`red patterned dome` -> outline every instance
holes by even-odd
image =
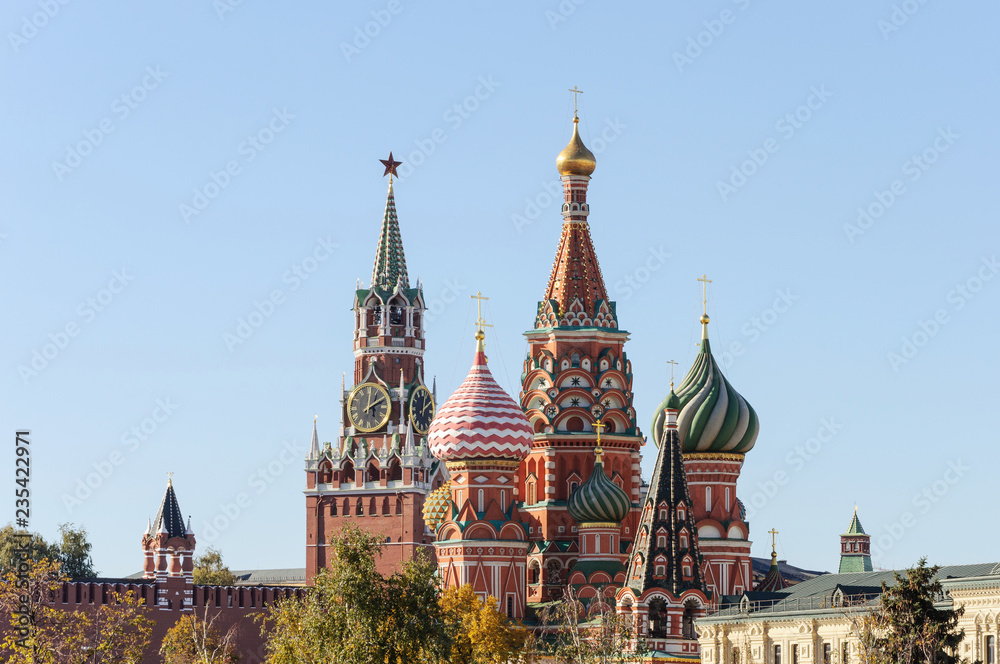
[[[521,460],[528,455],[533,437],[533,430],[521,409],[497,383],[489,371],[480,332],[474,362],[465,380],[438,410],[429,429],[428,438],[430,450],[435,457],[445,461],[476,459],[498,459]]]

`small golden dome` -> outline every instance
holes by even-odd
[[[557,169],[561,175],[591,175],[596,167],[596,159],[594,155],[584,144],[578,133],[578,117],[574,117],[574,125],[572,137],[567,145],[559,154],[556,161]]]

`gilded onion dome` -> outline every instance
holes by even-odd
[[[533,438],[533,430],[521,409],[496,382],[488,368],[483,342],[483,331],[476,333],[477,345],[474,362],[465,380],[438,410],[429,428],[428,441],[431,453],[437,458],[446,461],[477,459],[497,459],[520,460],[528,455]]]
[[[578,129],[579,119],[575,116],[572,136],[568,144],[558,155],[556,162],[558,172],[562,175],[579,175],[590,176],[596,168],[596,159],[594,155],[584,144],[579,135]]]
[[[570,495],[567,506],[570,515],[579,523],[620,523],[628,515],[631,505],[628,495],[608,478],[604,470],[600,455],[589,478]]]
[[[759,430],[757,414],[747,401],[734,389],[725,377],[712,354],[707,334],[708,315],[702,317],[703,331],[700,351],[693,366],[675,392],[679,403],[672,406],[679,411],[677,421],[683,453],[687,454],[696,453],[746,453],[754,446]],[[664,409],[668,407],[669,396],[659,407],[653,421],[654,441],[658,444],[661,439],[664,419]]]
[[[451,499],[451,486],[449,480],[429,494],[423,506],[422,513],[425,524],[429,527],[432,532],[436,532],[441,523],[447,518],[447,514]]]

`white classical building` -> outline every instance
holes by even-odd
[[[752,592],[744,594],[718,611],[697,620],[702,664],[862,664],[865,660],[858,638],[859,619],[878,601],[883,581],[891,585],[894,579],[892,571],[869,572],[821,575],[777,592]],[[959,654],[973,663],[996,664],[1000,639],[1000,563],[940,567],[938,577],[945,593],[941,603],[966,608],[958,626],[965,631]]]

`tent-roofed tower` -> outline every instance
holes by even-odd
[[[142,547],[144,554],[143,578],[153,578],[159,581],[164,581],[169,577],[185,578],[189,583],[193,577],[193,555],[195,550],[196,540],[189,523],[185,525],[172,482],[172,472],[155,518],[147,524],[147,528],[142,538]]]
[[[529,347],[523,370],[520,403],[534,430],[533,448],[518,472],[519,499],[530,524],[529,563],[535,583],[529,585],[530,601],[543,601],[560,593],[567,567],[578,558],[577,524],[565,506],[572,492],[593,472],[596,441],[595,423],[599,420],[607,426],[602,437],[604,450],[603,466],[612,482],[624,490],[633,506],[623,522],[621,534],[623,548],[632,539],[636,525],[641,481],[639,466],[642,435],[636,423],[632,391],[632,368],[623,348],[630,335],[619,327],[615,304],[610,302],[591,236],[587,188],[597,160],[579,136],[579,117],[574,115],[571,140],[556,160],[564,191],[561,235],[543,298],[537,305],[533,329],[525,333]]]
[[[318,571],[330,563],[332,552],[327,545],[345,521],[357,524],[386,539],[378,569],[388,575],[421,549],[433,554],[432,536],[423,523],[422,510],[427,495],[445,481],[443,466],[430,455],[425,438],[434,415],[434,394],[425,383],[422,361],[426,347],[423,326],[425,310],[421,283],[410,287],[392,180],[400,163],[390,157],[381,161],[390,180],[377,243],[371,281],[366,289],[357,284],[353,304],[355,325],[353,387],[347,388],[341,379],[339,402],[341,421],[334,443],[320,444],[315,420],[310,448],[306,458],[307,485],[305,490],[307,507],[306,577],[310,582]]]
[[[693,500],[689,490],[678,427],[679,398],[672,389],[663,407],[662,431],[656,462],[648,491],[643,502],[635,542],[629,557],[625,585],[616,595],[619,614],[637,624],[637,637],[645,639],[650,649],[670,657],[686,659],[697,657],[698,644],[693,621],[706,613],[711,593],[707,590],[703,575],[703,558],[700,551]]]
[[[780,571],[776,550],[775,536],[779,533],[773,529],[769,531],[772,536],[772,549],[770,566],[767,573],[756,586],[755,591],[760,592],[778,592],[789,586]]]
[[[839,573],[867,572],[873,571],[870,550],[870,536],[866,534],[861,524],[855,507],[851,522],[846,532],[841,535],[841,553],[839,569]]]

